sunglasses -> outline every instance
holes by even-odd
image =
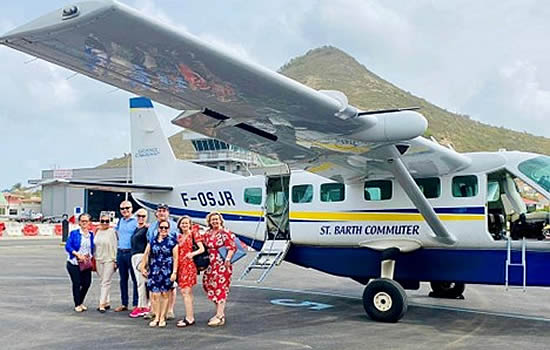
[[[120,207],[121,212],[123,210],[129,210],[133,207]]]
[[[88,220],[80,220],[80,223],[87,223],[90,221]]]
[[[105,224],[107,224],[111,222],[108,220],[100,220],[100,223]]]
[[[145,215],[137,215],[138,218],[144,218],[147,216]]]
[[[167,226],[159,226],[159,230],[167,230],[170,228]]]

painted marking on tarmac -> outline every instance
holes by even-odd
[[[275,305],[283,306],[288,307],[301,307],[317,311],[328,309],[333,307],[333,305],[316,302],[307,300],[303,301],[298,301],[294,299],[272,299],[270,302]]]
[[[512,318],[533,321],[550,322],[550,318],[534,316],[527,316],[515,313],[500,312],[477,310],[465,308],[440,305],[415,303],[409,303],[410,306],[439,310],[485,315],[490,316]],[[312,291],[304,290],[283,288],[258,286],[242,285],[234,284],[232,287],[273,291],[323,296],[343,298],[355,300],[362,300],[361,297],[354,296],[336,293]]]

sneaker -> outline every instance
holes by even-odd
[[[132,318],[137,318],[143,316],[143,309],[138,307],[135,307],[131,313],[129,313],[129,317]]]
[[[140,317],[143,316],[143,317],[149,313],[150,311],[150,309],[146,307],[142,307],[144,308],[141,308],[141,312]]]

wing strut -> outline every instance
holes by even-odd
[[[386,160],[390,170],[406,193],[430,227],[436,236],[435,238],[442,243],[450,245],[456,243],[456,238],[449,232],[447,230],[435,212],[433,208],[427,200],[410,174],[400,157],[400,153],[396,147],[392,145],[386,148],[387,154],[387,158]]]

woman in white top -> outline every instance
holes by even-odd
[[[116,232],[110,226],[110,219],[108,215],[102,215],[100,218],[100,227],[96,232],[94,241],[95,245],[95,256],[97,269],[97,273],[100,278],[100,295],[98,311],[103,313],[110,308],[110,293],[112,277],[116,269],[117,237]]]

